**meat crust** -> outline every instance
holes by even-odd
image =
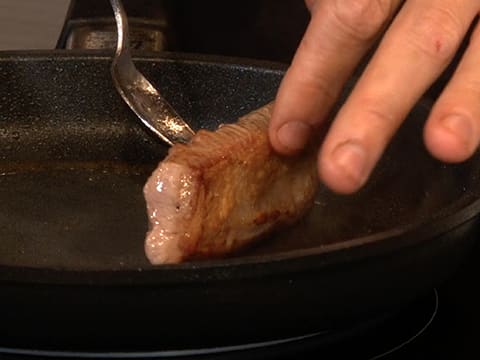
[[[215,257],[225,255],[263,237],[280,226],[292,224],[305,214],[312,204],[318,184],[316,169],[315,152],[311,149],[296,157],[283,157],[274,152],[269,143],[267,130],[273,104],[269,104],[241,118],[234,124],[223,125],[215,132],[200,130],[188,144],[175,144],[147,182],[144,188],[150,227],[145,243],[145,253],[152,264],[175,263],[198,257]]]

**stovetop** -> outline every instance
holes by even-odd
[[[478,244],[460,269],[446,282],[421,299],[388,318],[374,320],[370,323],[361,324],[355,327],[331,333],[306,334],[290,339],[281,339],[269,343],[241,344],[227,348],[201,349],[193,349],[189,351],[143,351],[116,353],[77,353],[49,351],[43,351],[36,349],[11,349],[7,347],[0,348],[0,360],[13,360],[29,358],[40,360],[46,359],[73,358],[159,359],[206,360],[269,359],[273,360],[306,359],[339,359],[348,358],[362,360],[379,359],[392,360],[435,359],[454,359],[458,360],[480,358],[480,349],[478,345],[480,316],[480,293],[477,288],[477,279],[480,274],[480,244]]]
[[[348,358],[362,360],[379,359],[392,360],[435,359],[454,359],[458,360],[480,358],[480,349],[478,345],[480,316],[480,293],[477,287],[477,280],[480,275],[480,244],[478,244],[462,266],[448,281],[432,291],[426,296],[388,318],[376,319],[369,323],[361,324],[355,327],[331,333],[306,334],[290,339],[281,339],[269,343],[241,344],[227,348],[201,349],[193,349],[189,351],[143,351],[116,353],[82,353],[47,351],[36,349],[12,349],[7,346],[0,348],[0,360],[13,360],[29,358],[40,360],[44,359],[73,358],[159,359],[204,360],[268,359],[275,360],[300,359],[339,359]]]

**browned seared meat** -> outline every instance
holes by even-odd
[[[220,256],[237,249],[265,235],[281,225],[291,224],[300,218],[312,204],[318,182],[316,172],[314,151],[295,158],[288,158],[277,155],[270,146],[267,134],[268,123],[271,115],[272,103],[243,117],[235,124],[224,125],[214,132],[200,130],[188,145],[175,144],[147,182],[144,189],[151,229],[146,238],[145,248],[148,259],[154,264],[175,263],[194,257]]]

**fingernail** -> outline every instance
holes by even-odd
[[[471,121],[467,118],[463,116],[459,115],[451,115],[442,119],[441,123],[444,128],[455,136],[460,142],[464,144],[469,148],[472,146],[474,131]]]
[[[357,142],[347,141],[337,146],[332,153],[332,159],[334,163],[339,169],[344,174],[356,183],[356,184],[361,185],[365,182],[368,176],[367,160],[367,156],[365,148]]]
[[[312,130],[311,126],[302,122],[294,121],[292,122],[288,122],[284,124],[278,129],[277,134],[277,138],[281,145],[290,150],[297,151],[303,149],[307,143],[311,134]]]

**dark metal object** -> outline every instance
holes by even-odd
[[[115,49],[117,41],[116,26],[108,0],[71,0],[70,5],[63,28],[57,43],[57,48],[66,49],[85,49],[90,50]],[[131,47],[136,50],[147,51],[163,51],[173,44],[173,37],[170,31],[170,20],[168,7],[163,0],[150,1],[146,0],[124,0],[125,4],[129,14],[131,14],[130,23],[130,29]]]
[[[321,188],[314,210],[300,224],[230,259],[151,267],[143,255],[143,238],[148,225],[141,191],[144,181],[168,148],[145,130],[116,93],[109,75],[110,56],[42,52],[4,54],[0,59],[1,86],[0,91],[0,227],[2,236],[0,258],[0,340],[11,347],[103,351],[193,348],[264,341],[343,327],[397,311],[451,275],[473,244],[480,203],[480,164],[478,155],[462,165],[443,165],[433,160],[423,148],[420,129],[429,111],[428,104],[418,104],[383,158],[367,187],[354,197],[340,197]],[[263,63],[199,57],[182,58],[170,53],[165,59],[143,57],[135,62],[190,124],[211,129],[273,99],[284,67]]]
[[[126,11],[129,16],[132,47],[138,50],[168,51],[235,56],[286,62],[290,62],[308,23],[309,14],[303,2],[298,0],[244,0],[240,3],[232,4],[222,0],[154,0],[124,0]],[[115,30],[114,21],[108,0],[71,0],[71,6],[57,45],[58,49],[105,48],[114,48]]]
[[[92,50],[105,49],[111,49],[115,48],[116,42],[116,31],[115,22],[109,18],[98,18],[91,20],[84,19],[80,20],[73,20],[68,23],[68,34],[62,47],[69,50],[74,49],[88,49]],[[131,45],[133,49],[145,51],[164,51],[167,47],[167,41],[165,32],[161,30],[164,24],[160,22],[143,19],[131,19]]]

